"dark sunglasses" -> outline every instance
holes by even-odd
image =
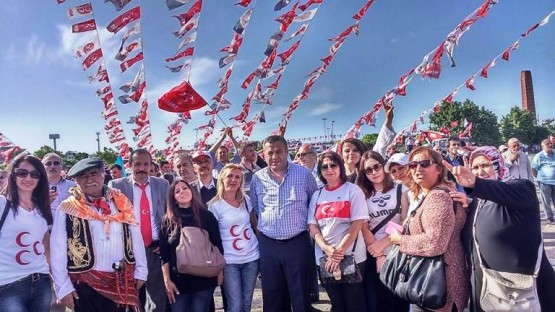
[[[39,179],[41,175],[41,174],[39,171],[35,170],[29,171],[25,169],[16,169],[14,172],[16,177],[25,178],[29,175],[34,179]]]
[[[415,170],[419,164],[421,168],[427,168],[431,166],[434,162],[431,160],[424,160],[420,161],[413,161],[408,163],[408,167],[412,170]]]
[[[364,171],[367,174],[371,174],[378,173],[384,167],[380,164],[375,164],[375,165],[365,168]]]
[[[312,152],[307,152],[303,153],[298,153],[297,156],[299,157],[303,157],[314,153]]]
[[[330,163],[332,164],[325,164],[321,165],[321,170],[324,171],[330,169],[334,169],[338,167],[338,165],[334,163]]]
[[[54,162],[49,161],[44,164],[47,167],[54,165],[55,166],[60,166],[61,164],[61,162],[59,161],[52,161]]]

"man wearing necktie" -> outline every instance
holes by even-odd
[[[135,215],[140,224],[141,232],[145,244],[147,261],[149,271],[148,278],[143,289],[139,293],[141,301],[144,307],[145,311],[165,311],[166,307],[166,296],[158,250],[159,238],[159,232],[164,215],[166,210],[169,190],[169,184],[165,179],[149,176],[149,171],[152,161],[151,155],[144,149],[136,149],[131,156],[132,175],[131,176],[110,181],[109,186],[121,190],[129,199],[133,203]]]

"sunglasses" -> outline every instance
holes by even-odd
[[[420,165],[421,168],[427,168],[431,166],[434,162],[431,160],[424,160],[420,161],[413,161],[408,163],[408,167],[412,170],[414,170]]]
[[[490,168],[494,165],[491,163],[483,163],[472,167],[471,169],[474,171],[478,171],[480,169],[484,169],[482,170]]]
[[[303,157],[314,153],[312,152],[307,152],[303,153],[298,153],[297,156],[299,157]]]
[[[47,167],[54,165],[55,166],[60,166],[61,164],[61,162],[59,161],[52,161],[54,162],[49,161],[44,164]]]
[[[321,170],[324,171],[330,169],[335,169],[339,166],[337,164],[333,163],[329,164],[325,164],[321,165]]]
[[[375,164],[375,165],[365,168],[364,171],[367,174],[372,174],[377,173],[382,170],[383,166],[380,164]]]
[[[400,166],[394,169],[390,169],[390,173],[393,174],[397,174],[395,173],[400,172],[406,170],[406,166]]]
[[[41,174],[39,171],[35,170],[29,171],[25,169],[16,169],[14,172],[16,177],[25,178],[30,175],[32,179],[39,179],[41,175]]]

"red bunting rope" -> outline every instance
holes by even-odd
[[[16,152],[21,151],[19,150],[23,151],[25,150],[16,145],[6,136],[1,133],[0,134],[0,160],[2,160],[4,164],[5,163],[9,163],[11,159],[12,159]]]
[[[485,79],[488,78],[489,69],[496,65],[499,58],[507,62],[509,61],[511,52],[516,51],[520,46],[521,41],[529,36],[536,29],[549,23],[551,16],[555,14],[555,10],[547,15],[542,21],[533,25],[525,32],[520,35],[521,38],[518,39],[490,61],[482,68],[473,74],[462,83],[457,86],[451,93],[434,103],[433,107],[425,110],[421,112],[418,118],[412,122],[408,128],[402,130],[397,136],[397,138],[402,137],[405,133],[414,134],[417,132],[417,124],[419,121],[422,125],[425,119],[433,112],[437,113],[439,111],[440,105],[444,102],[451,104],[461,88],[464,87],[472,91],[476,90],[474,83],[476,77],[479,76]],[[472,129],[472,122],[465,121],[465,130],[461,133],[457,134],[461,137],[470,134]],[[423,135],[429,139],[430,141],[436,138],[437,134],[432,131],[422,131]]]
[[[372,108],[361,116],[350,128],[343,139],[354,137],[360,132],[361,128],[364,124],[373,124],[375,120],[375,115],[385,102],[391,104],[396,96],[406,96],[406,87],[416,75],[421,75],[422,78],[439,79],[441,71],[441,59],[445,51],[451,61],[451,66],[455,67],[454,56],[454,50],[463,34],[473,25],[479,20],[486,17],[489,11],[498,1],[496,0],[486,0],[483,4],[466,17],[456,28],[447,35],[446,39],[442,42],[433,50],[424,56],[423,61],[418,65],[402,75],[396,87],[386,93],[381,99],[376,102]]]

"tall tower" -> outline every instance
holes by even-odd
[[[534,116],[534,120],[536,123],[536,113],[535,102],[534,98],[533,85],[531,71],[526,70],[521,72],[521,83],[522,105],[522,110],[531,112]]]

